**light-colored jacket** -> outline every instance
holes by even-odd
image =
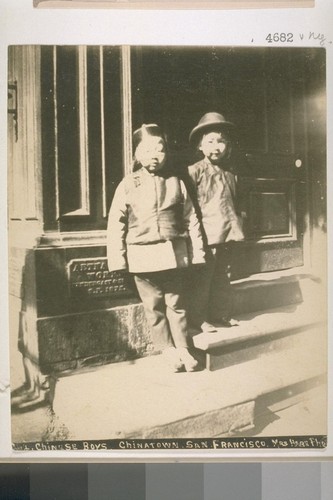
[[[134,273],[159,271],[181,267],[186,267],[191,263],[204,263],[204,253],[199,221],[184,185],[176,176],[169,174],[165,171],[154,175],[150,174],[146,169],[143,168],[126,176],[121,182],[116,190],[109,214],[107,233],[107,253],[109,270],[128,270]]]
[[[236,184],[237,180],[235,175],[211,163],[206,158],[188,167],[188,172],[191,179],[193,188],[198,202],[200,214],[199,214],[206,236],[208,245],[217,245],[229,241],[240,241],[244,239],[244,236],[241,225],[241,219],[237,213],[236,204]]]

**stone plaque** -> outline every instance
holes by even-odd
[[[68,273],[69,279],[70,295],[74,297],[117,297],[133,295],[133,291],[128,286],[126,275],[116,271],[109,272],[106,258],[91,258],[89,259],[73,259],[68,264]]]

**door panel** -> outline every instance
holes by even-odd
[[[120,47],[42,46],[41,55],[42,133],[44,224],[46,231],[56,230],[61,232],[105,230],[107,215],[116,186],[122,178],[123,171],[122,160],[122,126],[120,80]]]
[[[295,241],[297,239],[296,216],[296,198],[295,194],[296,186],[296,181],[292,179],[270,179],[244,178],[242,180],[244,192],[243,198],[244,210],[245,214],[244,221],[244,228],[247,240],[261,241],[270,239],[291,240]]]

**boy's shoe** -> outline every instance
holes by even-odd
[[[191,372],[195,371],[198,367],[199,366],[199,362],[190,354],[188,349],[184,347],[177,349],[181,361],[185,367],[186,372]]]
[[[227,317],[222,317],[218,322],[219,325],[221,325],[221,327],[228,327],[239,326],[239,322],[236,319]]]
[[[237,326],[239,325],[238,321],[233,318],[223,317],[216,321],[215,320],[213,324],[207,322],[203,323],[202,327],[202,331],[210,333],[215,333],[220,328],[228,328],[232,327]],[[208,325],[207,327],[205,326],[205,330],[203,325]]]
[[[181,371],[184,369],[184,365],[180,358],[179,353],[178,353],[176,348],[171,346],[169,347],[168,347],[163,350],[163,354],[164,360],[165,360],[167,365],[172,371],[176,373]]]
[[[201,324],[201,331],[205,333],[216,333],[218,331],[216,326],[206,321]]]

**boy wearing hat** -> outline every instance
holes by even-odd
[[[164,353],[164,357],[175,371],[185,370],[192,371],[197,368],[198,362],[190,353],[186,314],[183,301],[181,268],[187,267],[191,263],[204,263],[204,254],[199,222],[192,204],[184,185],[174,174],[167,163],[166,142],[160,129],[156,124],[144,125],[133,133],[133,142],[135,150],[133,172],[123,179],[116,190],[109,215],[107,233],[108,237],[107,246],[108,264],[109,270],[127,270],[134,275],[134,279],[145,310],[146,317],[150,328],[155,349]]]
[[[189,138],[192,146],[196,146],[203,156],[201,160],[188,168],[190,180],[199,218],[202,225],[206,247],[207,264],[191,274],[191,313],[193,326],[207,332],[215,332],[217,326],[232,326],[237,323],[231,319],[231,290],[228,272],[229,263],[227,242],[234,241],[240,241],[244,239],[239,217],[236,210],[236,176],[225,168],[231,153],[231,141],[230,134],[235,125],[226,120],[223,115],[215,112],[205,113],[191,132]]]

